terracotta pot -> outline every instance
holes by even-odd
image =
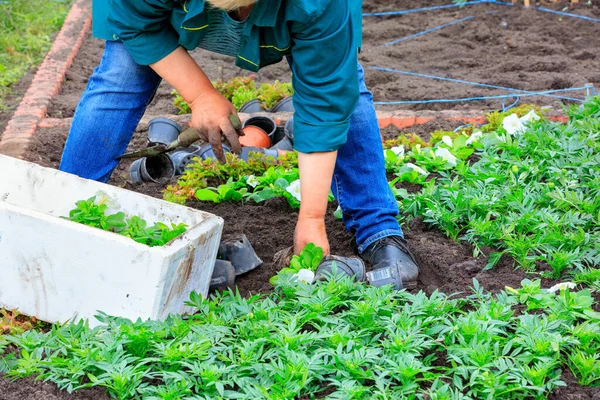
[[[276,143],[275,138],[275,134],[277,130],[277,124],[272,118],[264,116],[253,116],[244,121],[242,127],[244,128],[248,126],[255,126],[262,129],[267,134],[270,139],[272,143]]]
[[[243,146],[250,147],[267,148],[271,147],[271,141],[269,137],[266,132],[262,129],[256,126],[249,125],[243,128],[244,136],[240,137],[240,144]]]

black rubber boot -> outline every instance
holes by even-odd
[[[377,286],[382,286],[388,284],[394,285],[396,289],[408,288],[412,288],[416,287],[416,283],[419,272],[416,262],[409,249],[406,240],[399,236],[390,236],[381,239],[370,245],[360,256],[371,266],[373,270],[367,273],[367,278],[372,285]]]
[[[334,272],[351,277],[355,280],[361,282],[365,281],[365,265],[362,259],[353,257],[327,256],[322,259],[322,260],[316,271],[315,277],[317,281],[325,279]]]

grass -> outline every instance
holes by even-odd
[[[3,99],[11,93],[10,86],[18,81],[29,70],[40,63],[52,44],[53,36],[60,28],[69,10],[72,0],[2,0],[0,4],[0,59],[0,110],[6,107]]]

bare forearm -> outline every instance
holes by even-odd
[[[337,156],[337,152],[329,152],[325,153],[314,153],[310,154],[302,153],[299,154],[299,167],[301,183],[301,200],[300,218],[322,219],[325,217],[332,178]]]
[[[154,71],[173,86],[186,102],[190,103],[204,93],[214,89],[210,81],[206,75],[184,48],[180,47],[166,57],[155,63],[150,66]]]
[[[200,137],[209,142],[216,156],[221,162],[225,162],[226,158],[222,146],[222,139],[223,135],[228,140],[232,151],[239,154],[241,148],[238,137],[238,132],[231,122],[231,115],[236,114],[236,110],[231,103],[215,90],[207,76],[183,47],[179,47],[166,57],[151,65],[151,68],[172,85],[189,105],[192,111],[191,126],[198,130]]]

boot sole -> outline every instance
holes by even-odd
[[[409,282],[403,282],[403,288],[407,290],[412,290],[417,289],[417,281],[411,281]]]

